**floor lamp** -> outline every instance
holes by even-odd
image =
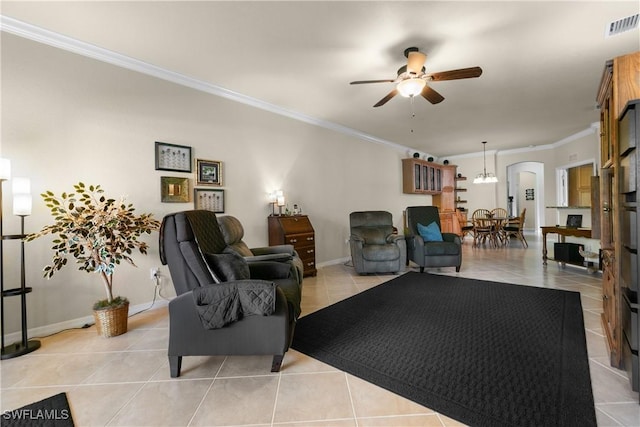
[[[25,235],[24,222],[25,216],[31,215],[31,207],[32,203],[29,180],[24,178],[13,178],[13,213],[21,218],[21,233],[16,235],[4,235],[2,228],[3,221],[2,216],[3,209],[2,186],[5,181],[10,179],[10,160],[0,158],[0,291],[1,295],[0,302],[1,324],[0,322],[1,356],[2,360],[20,356],[32,352],[40,347],[40,342],[36,340],[29,341],[27,337],[27,330],[26,295],[32,291],[32,287],[26,287],[25,278],[25,262],[24,239]],[[4,289],[4,271],[3,246],[5,240],[20,240],[21,250],[21,282],[19,288]],[[4,315],[5,317],[4,302],[5,297],[19,296],[21,300],[21,329],[22,335],[21,340],[5,347]]]

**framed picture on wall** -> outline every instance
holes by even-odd
[[[190,202],[189,178],[175,177],[161,177],[161,202],[168,203],[186,203]]]
[[[216,161],[200,159],[196,159],[196,168],[197,180],[196,178],[197,185],[209,185],[222,186],[222,161]]]
[[[174,171],[179,172],[192,172],[192,158],[191,147],[155,141],[155,169],[158,170]]]
[[[224,205],[225,201],[225,194],[223,189],[206,189],[196,188],[194,191],[194,203],[195,209],[199,209],[212,211],[216,213],[224,213],[225,211]]]

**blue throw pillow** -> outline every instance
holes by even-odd
[[[418,232],[424,241],[443,241],[442,235],[438,225],[435,221],[426,226],[419,223],[417,224]]]

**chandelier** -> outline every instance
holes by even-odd
[[[483,147],[483,173],[478,174],[475,178],[473,182],[474,184],[493,183],[497,183],[498,181],[497,177],[492,173],[486,173],[486,141],[482,141]]]

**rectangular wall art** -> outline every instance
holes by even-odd
[[[161,170],[183,172],[192,172],[192,158],[191,147],[161,142],[155,142],[155,170]]]
[[[212,211],[216,213],[224,213],[225,209],[224,208],[225,197],[224,190],[220,189],[204,189],[196,188],[194,191],[194,201],[195,209],[200,209]]]

